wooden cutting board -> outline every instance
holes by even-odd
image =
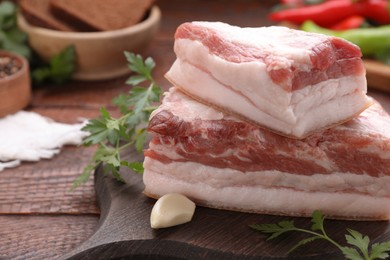
[[[384,91],[386,91],[390,93],[390,66],[384,64],[374,60],[366,59],[365,58],[364,62],[366,70],[366,75],[369,88],[378,89]]]
[[[98,201],[101,211],[100,221],[95,233],[86,241],[73,251],[63,257],[65,259],[120,259],[124,258],[139,259],[279,259],[343,259],[343,257],[334,246],[325,241],[315,241],[287,255],[287,251],[300,240],[308,236],[300,233],[290,233],[271,241],[266,241],[267,236],[249,229],[248,225],[258,223],[276,223],[283,220],[294,220],[296,226],[310,228],[311,223],[309,218],[296,218],[242,213],[201,207],[197,207],[192,222],[178,226],[164,229],[154,230],[150,228],[149,217],[155,200],[148,198],[142,193],[143,187],[142,176],[130,171],[123,171],[122,175],[125,179],[127,184],[120,183],[108,175],[106,178],[99,168],[95,175],[95,184]],[[381,242],[390,240],[390,226],[388,221],[369,222],[347,221],[325,220],[325,228],[330,236],[344,244],[346,228],[351,228],[369,236],[373,242]],[[133,153],[127,156],[141,158]]]

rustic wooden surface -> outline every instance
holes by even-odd
[[[267,259],[271,260],[280,259],[287,259],[293,257],[297,260],[342,259],[343,257],[340,251],[331,244],[325,241],[316,241],[309,246],[298,249],[291,254],[287,254],[288,250],[298,241],[308,236],[299,233],[287,234],[273,241],[267,241],[267,236],[255,232],[248,226],[257,223],[277,223],[286,219],[286,217],[245,213],[197,207],[196,212],[191,222],[171,228],[155,230],[150,228],[150,213],[155,201],[141,194],[144,188],[142,176],[123,168],[121,175],[125,178],[126,184],[118,182],[111,176],[105,176],[99,168],[95,175],[95,186],[101,211],[101,216],[97,230],[91,237],[75,249],[64,256],[64,259],[115,259],[121,257],[135,257],[153,259],[215,259]],[[325,220],[325,225],[328,235],[339,241],[344,241],[344,236],[347,227],[359,231],[368,236],[375,242],[383,242],[390,239],[390,227],[387,221],[370,222]],[[306,218],[290,218],[297,226],[308,228],[312,223]],[[128,150],[123,156],[131,160],[141,160],[143,156],[136,152]]]
[[[95,193],[93,180],[75,191],[70,191],[71,182],[80,174],[82,169],[92,155],[94,148],[72,147],[65,147],[60,154],[50,160],[44,160],[37,163],[23,163],[20,167],[0,172],[0,259],[47,259],[60,258],[69,253],[92,235],[98,226],[100,214]],[[142,54],[146,56],[152,56],[157,64],[155,75],[159,84],[165,88],[169,88],[169,83],[162,77],[172,63],[174,59],[173,46],[173,36],[175,28],[182,22],[196,20],[223,21],[241,26],[259,26],[272,24],[265,18],[271,7],[277,1],[225,0],[160,0],[156,2],[160,6],[163,15],[160,29],[149,49]],[[105,106],[112,110],[111,99],[118,94],[127,91],[129,87],[124,84],[126,77],[100,82],[72,82],[62,86],[46,85],[34,89],[32,102],[28,110],[34,111],[58,121],[68,123],[76,123],[81,118],[91,118],[97,116],[99,107]],[[380,101],[390,113],[390,95],[384,92],[370,90],[370,94]],[[229,241],[234,241],[235,234],[227,234]],[[168,235],[164,231],[160,231],[160,236]],[[237,224],[241,218],[237,218]]]

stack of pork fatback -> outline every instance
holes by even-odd
[[[314,210],[320,210],[329,217],[335,218],[369,220],[390,219],[390,117],[377,102],[366,96],[366,82],[364,65],[358,47],[342,39],[280,27],[241,28],[217,22],[194,22],[182,24],[176,31],[174,48],[177,58],[166,76],[174,86],[166,94],[160,107],[152,114],[148,128],[153,137],[145,154],[144,171],[145,194],[157,198],[167,193],[177,192],[186,195],[201,205],[217,208],[249,212],[297,216],[310,216]]]

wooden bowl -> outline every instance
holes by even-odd
[[[20,69],[16,72],[10,75],[0,78],[0,117],[15,113],[20,110],[24,108],[29,104],[31,97],[31,85],[29,71],[29,65],[27,60],[23,57],[18,55],[11,52],[4,51],[0,51],[0,57],[7,57],[12,58],[17,60],[21,65]]]
[[[18,16],[18,24],[19,28],[28,34],[30,46],[45,60],[49,61],[51,57],[70,45],[74,45],[76,49],[77,61],[76,70],[72,78],[82,80],[101,80],[113,78],[128,74],[130,71],[127,66],[127,62],[124,56],[124,51],[139,53],[148,45],[158,28],[160,22],[161,14],[160,10],[157,6],[153,6],[150,11],[146,19],[135,25],[125,28],[111,31],[97,32],[66,32],[53,30],[30,25],[19,12]]]

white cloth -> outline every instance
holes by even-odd
[[[21,161],[37,161],[43,158],[51,158],[60,152],[60,148],[64,145],[77,145],[81,143],[83,138],[89,134],[81,130],[85,123],[75,124],[67,124],[59,123],[33,112],[20,111],[15,114],[0,119],[0,172],[5,168],[15,167],[19,165]]]

